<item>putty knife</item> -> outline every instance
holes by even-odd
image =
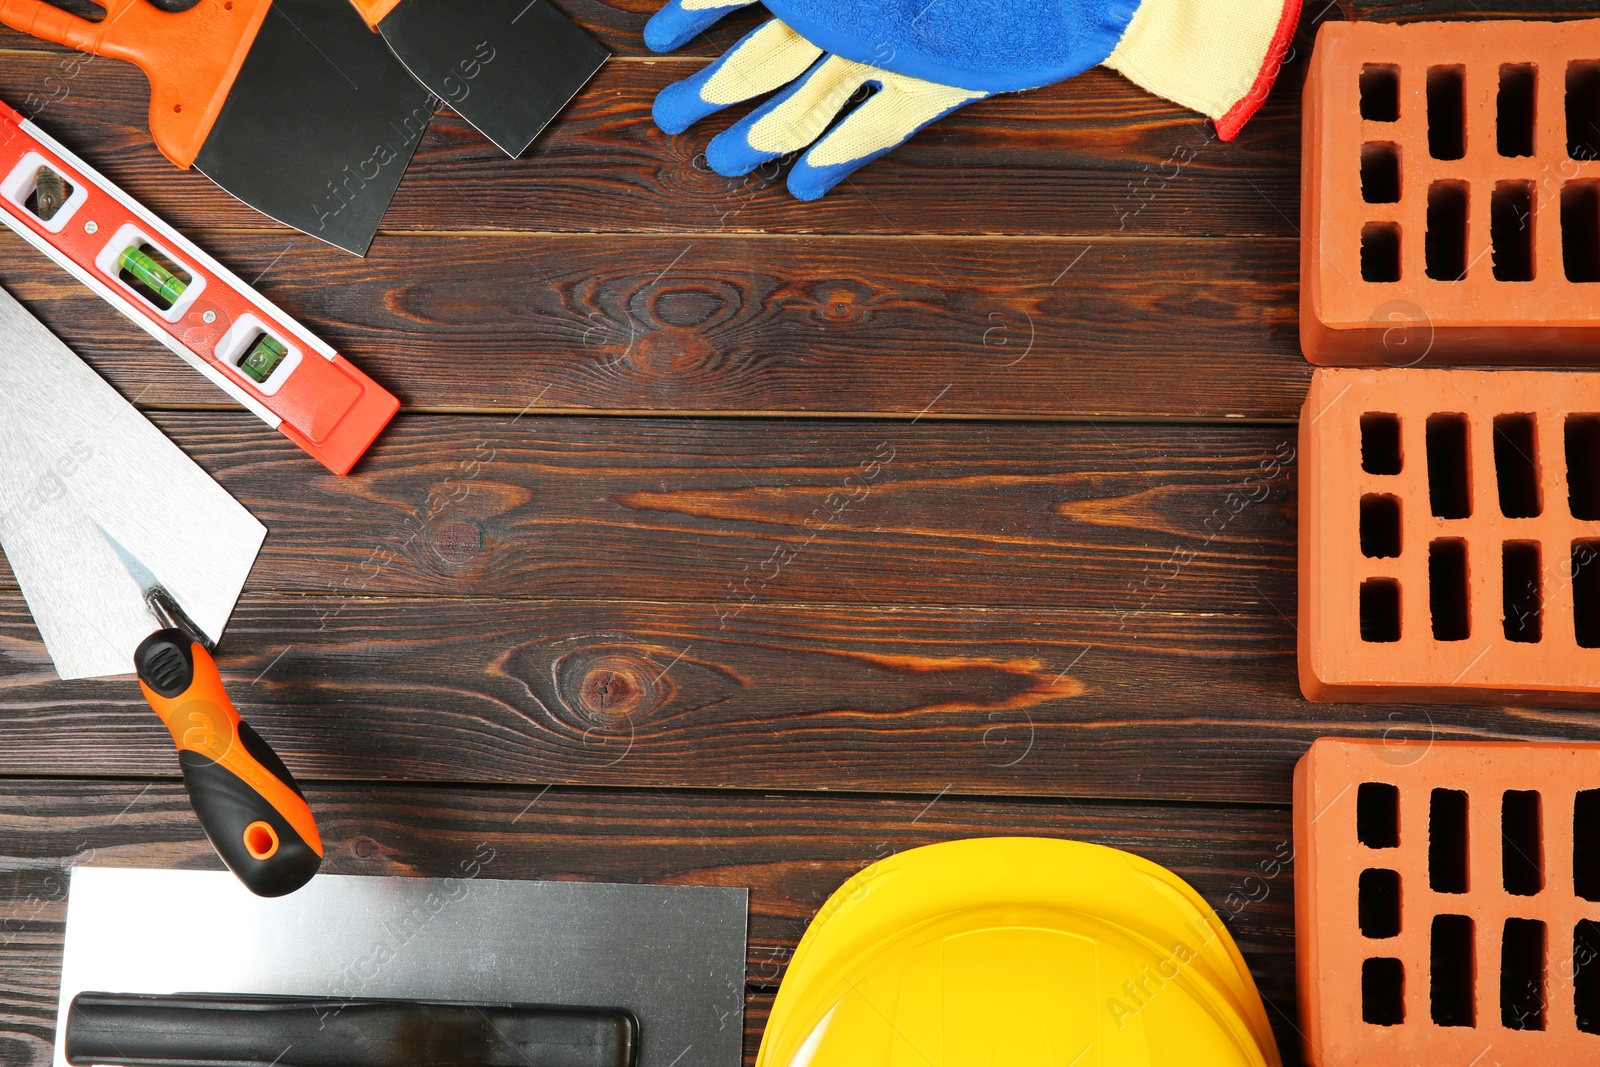
[[[519,157],[562,108],[582,89],[610,54],[545,0],[351,0],[368,24],[375,29],[416,79],[511,157]]]
[[[321,864],[321,843],[310,811],[286,767],[235,712],[207,647],[222,633],[266,534],[260,523],[4,291],[0,292],[0,541],[60,677],[67,679],[137,674],[146,699],[168,727],[177,746],[185,782],[199,821],[226,864],[255,892],[274,896],[302,886]]]
[[[433,111],[433,100],[342,0],[103,0],[105,17],[95,22],[41,0],[0,0],[0,22],[45,40],[139,65],[151,80],[150,125],[157,146],[176,166],[196,169],[248,205],[277,220],[358,255],[365,254]]]

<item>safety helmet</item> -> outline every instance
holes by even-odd
[[[757,1067],[1281,1067],[1261,998],[1236,946],[1218,917],[1193,888],[1166,869],[1127,852],[1082,842],[1032,838],[984,838],[933,845],[898,854],[859,872],[827,900],[800,943],[780,988],[756,1061]]]

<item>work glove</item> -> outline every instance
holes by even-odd
[[[710,168],[725,176],[740,176],[773,159],[811,147],[789,172],[789,189],[800,200],[817,199],[855,170],[898,146],[924,126],[977,99],[1059,82],[1103,62],[1145,89],[1211,117],[1222,140],[1234,138],[1269,92],[1299,18],[1298,0],[762,0],[775,17],[747,35],[708,68],[661,91],[655,102],[654,119],[667,134],[679,134],[700,119],[730,105],[784,89],[707,145]],[[657,53],[675,50],[735,9],[751,6],[756,0],[671,0],[646,24],[645,41]],[[833,120],[863,85],[877,92],[831,129]]]

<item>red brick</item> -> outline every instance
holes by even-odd
[[[1555,1067],[1600,1061],[1600,940],[1574,941],[1581,923],[1600,919],[1600,795],[1579,796],[1600,787],[1600,745],[1323,739],[1315,743],[1296,768],[1294,802],[1297,969],[1304,1054],[1315,1067]],[[1512,921],[1512,952],[1504,952],[1508,920]],[[1377,980],[1364,992],[1363,974],[1369,967]],[[1399,991],[1381,978],[1399,975]]]
[[[1600,333],[1600,165],[1590,147],[1600,148],[1600,130],[1587,129],[1589,119],[1600,121],[1600,19],[1564,22],[1487,21],[1413,24],[1327,23],[1320,29],[1307,83],[1303,115],[1301,343],[1311,363],[1342,366],[1440,364],[1596,364]],[[1457,100],[1462,121],[1437,124],[1465,139],[1458,159],[1435,159],[1430,148],[1430,77],[1439,85],[1438,100]],[[1437,237],[1458,233],[1459,257],[1450,254],[1450,240],[1436,240],[1438,278],[1428,276],[1429,196],[1437,200]],[[1569,75],[1583,137],[1573,158],[1568,139]],[[1393,163],[1399,167],[1394,202],[1367,202],[1363,197],[1363,156],[1371,190],[1385,200]],[[1531,133],[1531,156],[1501,155],[1500,133],[1514,140]],[[1533,120],[1497,123],[1503,83],[1508,116],[1527,115],[1518,102],[1532,102]],[[1442,223],[1464,196],[1465,234]],[[1398,241],[1398,280],[1373,267],[1392,265],[1384,247]],[[1491,239],[1497,196],[1505,226],[1499,252]],[[1371,236],[1373,281],[1363,277],[1363,233]],[[1531,238],[1525,272],[1516,263],[1520,238]],[[1452,281],[1456,258],[1466,265],[1465,277]],[[1461,78],[1458,95],[1447,89],[1452,73]],[[1391,122],[1383,109],[1392,101],[1399,111]],[[1571,231],[1564,247],[1564,213]],[[1531,211],[1531,229],[1518,223]]]
[[[1600,375],[1581,372],[1321,369],[1316,370],[1300,421],[1299,673],[1302,690],[1310,700],[1388,700],[1578,705],[1600,704],[1600,646],[1600,615]],[[1452,437],[1458,438],[1463,453],[1453,457]]]

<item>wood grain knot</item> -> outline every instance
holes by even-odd
[[[649,295],[649,306],[652,320],[670,326],[685,328],[703,328],[709,325],[716,325],[730,317],[742,304],[739,293],[731,287],[720,283],[708,282],[683,286],[662,286]]]
[[[352,844],[352,851],[357,858],[364,859],[369,859],[381,853],[381,846],[373,839],[369,837],[359,837]]]
[[[652,657],[636,649],[612,646],[577,649],[561,657],[555,665],[556,686],[562,702],[589,724],[602,729],[611,728],[620,723],[633,723],[655,712],[671,699],[673,687],[670,679]]]
[[[641,337],[628,362],[645,374],[667,379],[687,391],[683,380],[693,374],[693,381],[710,380],[714,377],[718,350],[700,330],[674,327],[660,327]]]
[[[476,524],[461,519],[440,523],[432,532],[431,542],[434,553],[446,564],[457,565],[464,563],[481,550],[483,544],[481,531]]]
[[[865,321],[871,317],[873,294],[855,286],[835,286],[818,295],[821,319],[831,323],[845,323]]]

